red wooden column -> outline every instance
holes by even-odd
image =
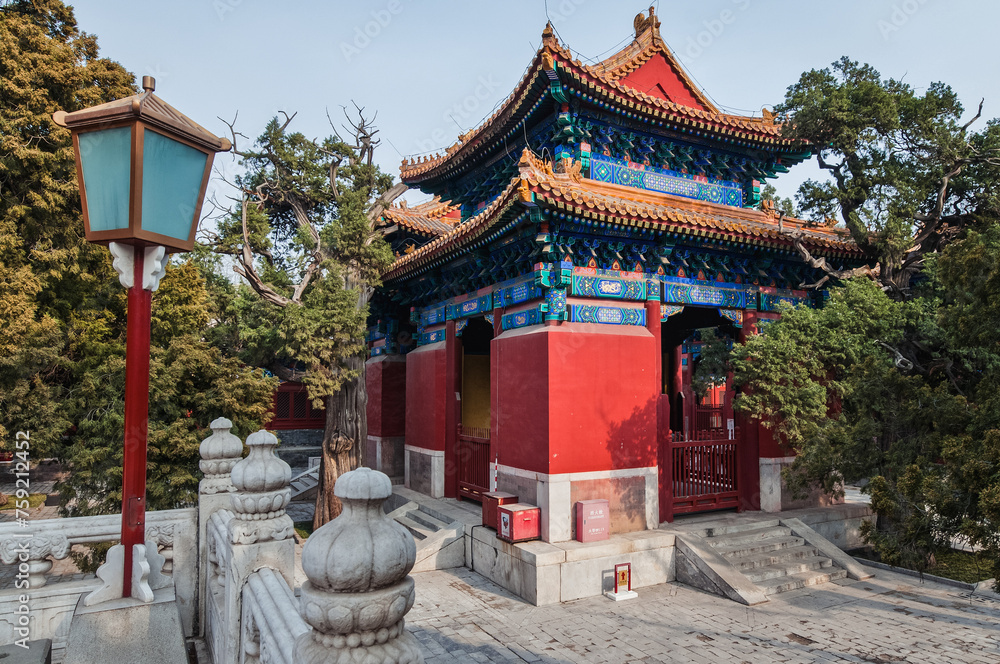
[[[457,430],[460,420],[460,407],[462,349],[457,333],[455,320],[447,320],[446,325],[446,344],[445,348],[446,358],[445,383],[446,387],[445,402],[445,423],[444,496],[453,498],[458,496]]]
[[[655,339],[655,355],[653,363],[657,386],[656,395],[656,426],[658,485],[658,522],[673,521],[672,504],[672,467],[670,460],[669,440],[668,436],[670,420],[669,395],[663,394],[663,366],[661,310],[660,300],[646,300],[645,307],[647,328]]]
[[[500,372],[502,367],[500,357],[501,351],[497,339],[503,331],[502,326],[503,309],[498,307],[493,309],[493,338],[490,343],[490,360],[491,400],[490,423],[491,430],[489,460],[489,486],[491,490],[496,490],[493,484],[496,471],[494,464],[499,462],[499,447],[500,435],[499,430],[500,420],[499,415],[501,411],[500,402]]]
[[[683,402],[679,396],[683,390],[683,368],[682,363],[683,357],[682,344],[678,344],[670,350],[670,373],[667,378],[668,394],[670,401],[672,422],[668,422],[668,427],[683,432],[683,421],[685,410]]]
[[[127,297],[126,366],[124,428],[122,512],[122,543],[124,550],[123,597],[131,597],[131,588],[134,544],[144,544],[149,390],[151,307],[152,292],[143,288],[144,259],[145,251],[144,247],[134,247],[133,287],[129,288]]]
[[[756,422],[742,413],[735,413],[736,425],[739,429],[742,439],[740,443],[740,464],[739,486],[740,510],[760,510],[760,472],[758,427]],[[745,309],[743,316],[743,326],[739,331],[739,343],[745,343],[748,337],[756,333],[757,310]]]

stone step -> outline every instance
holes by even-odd
[[[412,520],[432,531],[437,531],[448,527],[449,523],[444,521],[421,509],[409,511],[406,516]]]
[[[735,534],[755,530],[780,526],[780,522],[777,518],[772,520],[743,522],[736,524],[713,526],[706,529],[706,537],[714,537]]]
[[[763,540],[729,546],[718,546],[714,548],[718,553],[732,562],[733,559],[746,557],[761,553],[783,549],[791,547],[799,547],[804,545],[805,540],[798,537],[787,536],[785,537],[775,537]]]
[[[318,478],[306,476],[291,482],[290,485],[293,491],[300,490],[305,490],[313,487],[318,484]]]
[[[828,582],[833,580],[846,578],[847,574],[846,570],[838,568],[825,568],[821,570],[803,572],[761,581],[757,584],[764,592],[766,596]]]
[[[832,567],[832,560],[821,556],[810,556],[790,562],[780,563],[773,565],[760,567],[744,571],[744,575],[757,585],[763,581]]]
[[[805,545],[803,546],[795,546],[756,554],[748,556],[731,558],[730,563],[742,572],[746,573],[756,568],[779,564],[796,562],[800,559],[818,555],[817,550],[813,547]]]
[[[408,529],[413,535],[416,540],[422,540],[432,535],[435,530],[429,529],[424,525],[410,518],[410,513],[403,515],[398,515],[394,519]]]
[[[743,531],[738,533],[711,537],[706,540],[709,544],[715,548],[737,546],[735,545],[754,543],[763,540],[790,536],[792,532],[790,528],[779,526],[775,526],[765,527],[756,529]]]

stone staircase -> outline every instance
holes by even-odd
[[[835,566],[833,559],[824,555],[816,548],[806,543],[805,539],[795,535],[789,527],[780,525],[778,520],[740,525],[734,525],[709,528],[704,541],[755,585],[768,595],[815,585],[847,577],[847,570]]]
[[[429,506],[410,501],[390,512],[388,516],[407,528],[413,536],[416,544],[416,561],[412,571],[417,572],[460,567],[465,564],[464,524],[454,520]]]
[[[319,466],[317,465],[293,477],[290,482],[291,494],[291,500],[307,500],[315,498],[316,488],[319,482]]]
[[[797,518],[770,519],[722,517],[716,520],[694,521],[676,530],[676,573],[678,581],[747,605],[753,605],[765,602],[774,594],[799,589],[849,577],[855,580],[869,578],[872,574],[831,542]]]

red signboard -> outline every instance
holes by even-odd
[[[610,519],[609,501],[605,499],[593,499],[589,500],[578,501],[575,506],[576,514],[576,539],[581,542],[589,542],[609,539]]]

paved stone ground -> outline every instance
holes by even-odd
[[[877,572],[877,578],[861,581],[848,580],[781,594],[756,607],[748,607],[674,583],[638,590],[640,598],[616,603],[601,596],[548,607],[533,607],[469,570],[463,568],[416,574],[417,603],[407,617],[407,625],[424,647],[427,664],[482,662],[609,663],[681,662],[686,663],[731,662],[735,664],[836,662],[956,664],[1000,662],[1000,603],[953,587],[930,583],[889,572]]]

